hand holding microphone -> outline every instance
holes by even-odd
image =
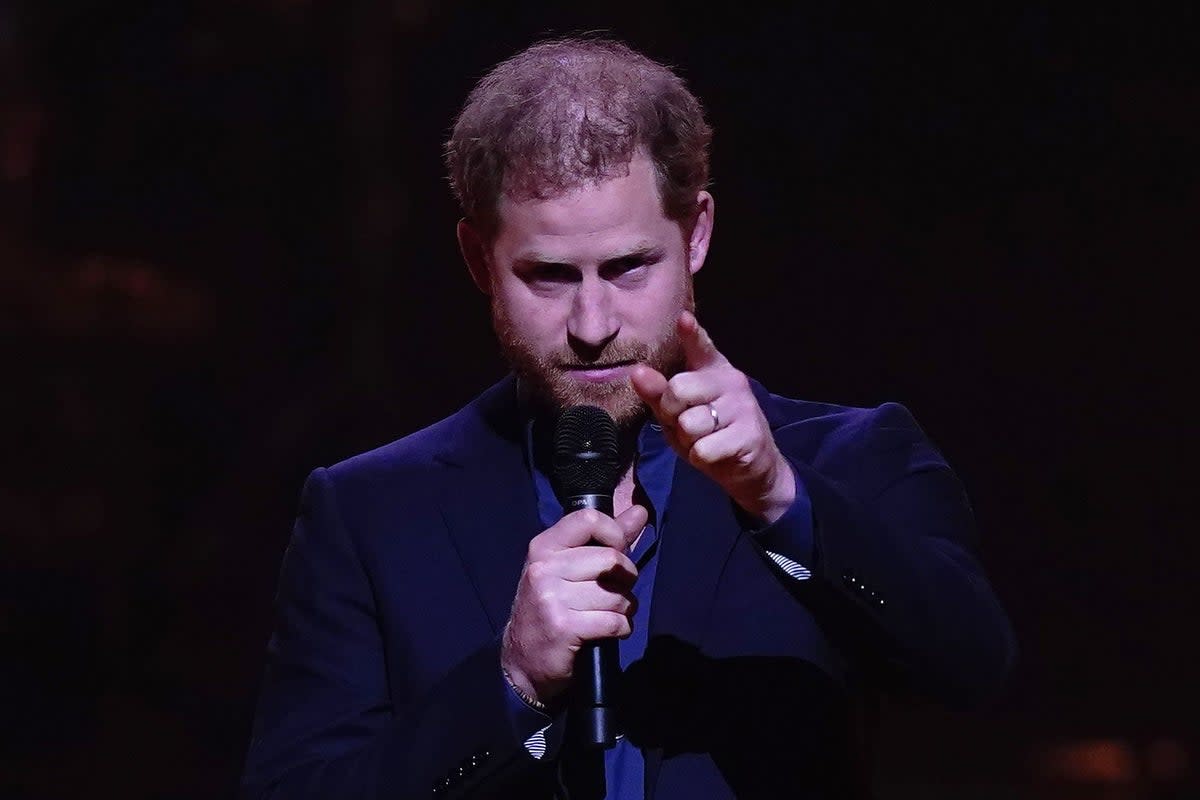
[[[608,671],[617,668],[616,639],[629,636],[636,603],[631,592],[638,571],[625,552],[647,523],[647,510],[636,504],[613,519],[612,494],[619,479],[614,428],[609,451],[605,431],[594,429],[596,409],[581,411],[568,409],[560,420],[555,439],[555,485],[566,512],[561,520],[531,540],[502,644],[501,663],[519,689],[549,706],[558,704],[568,686],[574,685],[572,708],[592,707],[596,712],[576,712],[576,724],[582,724],[593,746],[610,746],[616,739],[606,702],[614,677]]]

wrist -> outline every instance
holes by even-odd
[[[545,691],[539,691],[538,687],[526,671],[517,664],[514,655],[518,649],[511,639],[511,622],[504,628],[500,657],[500,665],[503,676],[513,692],[530,708],[547,713],[547,703],[552,699],[547,697]]]
[[[549,713],[548,706],[535,696],[527,680],[523,676],[518,680],[509,669],[502,666],[502,672],[506,681],[513,692],[524,704],[533,710],[542,713]]]
[[[795,501],[797,495],[795,474],[790,464],[782,454],[778,453],[778,460],[768,490],[760,499],[756,509],[746,509],[767,525],[772,524],[785,515]]]

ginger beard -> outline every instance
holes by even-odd
[[[621,430],[629,430],[639,426],[648,416],[649,410],[626,377],[598,384],[573,378],[568,370],[593,364],[642,361],[669,378],[684,369],[685,358],[676,323],[679,312],[685,309],[694,312],[694,297],[689,279],[673,309],[662,314],[660,327],[653,341],[613,340],[591,361],[584,361],[566,344],[549,352],[541,352],[523,336],[503,305],[492,298],[493,326],[503,355],[530,391],[533,400],[554,414],[574,405],[594,405],[608,412]]]

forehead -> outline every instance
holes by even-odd
[[[666,244],[670,239],[680,239],[679,225],[664,214],[653,164],[643,155],[630,161],[628,174],[608,179],[547,199],[515,200],[504,195],[498,205],[499,225],[494,243],[498,257],[523,258],[527,251],[559,256],[563,261],[587,258],[592,251],[598,256],[607,251],[629,246],[634,240]]]

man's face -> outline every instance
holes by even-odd
[[[496,237],[485,257],[495,330],[505,355],[541,401],[556,410],[581,403],[604,407],[622,427],[641,420],[646,409],[629,382],[630,366],[641,360],[669,376],[682,368],[682,353],[675,322],[681,310],[693,308],[692,275],[702,266],[711,230],[713,203],[707,193],[700,193],[698,221],[686,242],[679,224],[665,216],[656,186],[654,168],[647,157],[635,157],[628,174],[548,200],[514,201],[503,197],[498,208],[500,222]]]

